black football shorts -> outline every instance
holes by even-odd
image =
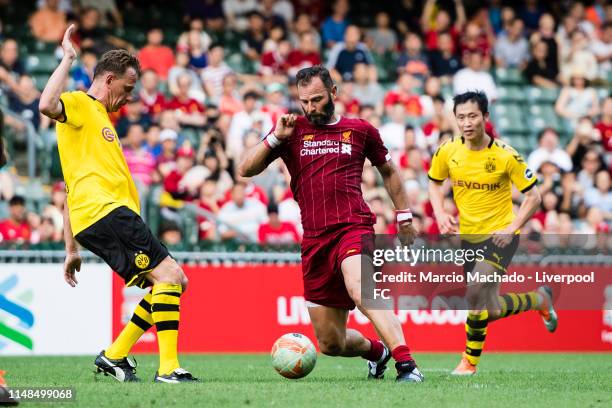
[[[484,259],[483,261],[497,268],[500,273],[505,274],[506,270],[510,264],[518,248],[520,236],[517,234],[513,236],[511,243],[504,247],[499,247],[493,243],[492,238],[490,238],[482,242],[474,243],[462,240],[462,249],[479,250],[483,255]],[[464,266],[464,273],[473,272],[476,262],[467,262]]]
[[[123,206],[112,211],[107,215],[76,235],[75,239],[84,247],[101,258],[117,273],[123,278],[127,286],[147,287],[153,284],[146,278],[146,274],[160,264],[169,254],[167,248],[155,237],[139,215],[127,207]]]

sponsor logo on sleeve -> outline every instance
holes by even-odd
[[[113,142],[116,138],[115,134],[112,129],[108,128],[109,127],[104,127],[102,130],[102,135],[105,140],[109,142]]]

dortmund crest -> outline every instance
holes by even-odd
[[[492,173],[496,171],[496,164],[494,158],[490,157],[489,157],[486,162],[485,165],[485,169],[488,173]]]

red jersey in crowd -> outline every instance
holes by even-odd
[[[384,97],[384,106],[390,106],[399,103],[403,105],[407,115],[417,117],[422,116],[423,112],[423,108],[421,104],[419,96],[415,94],[411,94],[409,95],[400,93],[396,91],[391,91]]]
[[[246,198],[251,198],[256,199],[263,204],[267,206],[269,202],[267,195],[264,189],[257,185],[251,182],[246,185],[245,190],[245,194]],[[219,205],[221,206],[232,200],[231,199],[231,189],[228,189],[226,192],[224,197],[222,201]]]
[[[148,95],[141,91],[139,95],[141,100],[143,104],[143,108],[144,112],[152,116],[155,116],[162,112],[165,108],[166,102],[164,97],[162,93],[158,92],[154,95]]]
[[[262,73],[268,74],[281,75],[286,75],[290,65],[287,60],[282,57],[277,51],[270,51],[263,54],[261,60],[261,67]]]
[[[275,245],[279,245],[296,244],[300,242],[299,234],[295,226],[289,222],[280,222],[279,226],[275,227],[268,223],[261,224],[258,231],[259,242],[260,244]]]
[[[30,227],[28,223],[24,222],[16,224],[10,219],[7,219],[0,221],[0,242],[29,242],[31,233]]]
[[[165,108],[169,110],[180,110],[187,114],[196,113],[204,113],[205,109],[198,101],[192,98],[188,98],[184,100],[179,100],[178,96],[174,98],[168,102]]]
[[[316,52],[306,53],[298,49],[295,49],[290,52],[288,56],[287,61],[290,67],[300,69],[310,67],[316,65],[321,64],[320,54]]]
[[[594,126],[600,133],[601,137],[601,141],[603,148],[607,151],[612,151],[612,124],[606,124],[602,121],[601,121]]]

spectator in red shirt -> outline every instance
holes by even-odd
[[[466,21],[465,9],[461,0],[455,0],[455,5],[456,17],[455,22],[451,27],[451,17],[447,10],[438,8],[436,13],[437,4],[435,0],[427,0],[421,18],[421,24],[425,38],[425,45],[428,50],[434,50],[438,49],[438,35],[443,32],[447,32],[451,35],[454,46],[458,41],[460,32],[461,32]]]
[[[0,221],[0,242],[23,244],[29,242],[31,234],[31,229],[28,223],[25,205],[25,201],[23,197],[16,195],[11,198],[9,202],[9,218],[2,221]]]
[[[612,96],[608,96],[602,103],[602,113],[600,121],[595,124],[595,127],[599,132],[601,136],[601,141],[604,148],[607,152],[612,152]]]
[[[249,179],[245,178],[241,178],[236,182],[240,182],[243,186],[245,197],[250,199],[254,199],[266,206],[270,203],[267,195],[263,188],[262,188],[253,182]],[[232,199],[232,189],[226,190],[225,196],[223,200],[223,204],[229,203]]]
[[[360,109],[360,104],[359,100],[355,97],[353,92],[354,88],[354,84],[353,81],[344,81],[338,92],[336,103],[342,105],[343,109],[343,115],[347,117],[355,118],[359,117]]]
[[[290,245],[300,243],[300,237],[295,225],[290,222],[284,221],[280,221],[278,211],[278,206],[272,202],[268,207],[268,222],[260,224],[258,232],[258,239],[260,244],[265,245],[279,246],[280,245]]]
[[[141,88],[139,96],[144,106],[144,111],[153,118],[156,118],[164,110],[165,104],[165,99],[162,93],[159,92],[158,85],[159,79],[157,74],[153,69],[148,69],[143,71],[141,78]]]
[[[475,23],[471,23],[466,26],[464,34],[460,41],[460,54],[463,60],[463,64],[467,66],[468,65],[467,56],[472,53],[478,53],[482,56],[484,69],[488,70],[491,65],[491,49],[492,47],[486,32]]]
[[[423,110],[419,96],[412,91],[412,90],[415,85],[415,80],[413,76],[407,72],[403,71],[400,75],[397,81],[397,88],[388,92],[384,99],[384,105],[388,116],[393,106],[398,103],[404,106],[405,113],[407,116],[418,117],[422,116]]]
[[[173,198],[188,201],[193,201],[198,195],[200,186],[197,186],[197,189],[189,185],[185,182],[184,178],[188,171],[193,168],[195,160],[195,152],[191,147],[183,146],[177,152],[176,168],[167,175],[164,180],[164,188]]]
[[[261,58],[261,63],[259,73],[264,77],[264,81],[286,81],[286,76],[290,66],[288,60],[289,54],[291,50],[291,45],[288,39],[283,39],[278,44],[278,46],[271,50],[264,52]]]
[[[319,49],[315,36],[312,32],[306,32],[301,34],[298,47],[290,52],[287,61],[290,67],[288,71],[289,75],[295,76],[299,70],[305,68],[321,64]]]
[[[187,74],[181,74],[177,80],[178,94],[167,104],[166,108],[176,112],[179,123],[184,126],[191,126],[200,127],[204,126],[206,122],[205,109],[198,101],[189,96],[189,92],[191,85],[192,78]]]
[[[221,204],[218,199],[217,186],[217,182],[213,177],[209,177],[204,182],[200,190],[200,197],[198,203],[197,203],[200,208],[210,213],[214,216],[219,212]],[[210,216],[198,215],[197,220],[200,240],[213,240],[216,236],[216,229],[214,221]]]
[[[147,32],[147,44],[139,51],[138,56],[142,70],[152,69],[158,74],[161,79],[165,81],[168,76],[168,72],[175,63],[175,59],[174,54],[171,48],[162,44],[163,38],[163,31],[159,28],[153,28]]]
[[[533,216],[531,223],[532,228],[537,232],[541,233],[545,232],[549,232],[550,227],[549,223],[556,220],[558,216],[557,210],[559,203],[559,198],[553,191],[548,191],[543,196],[541,207]]]

